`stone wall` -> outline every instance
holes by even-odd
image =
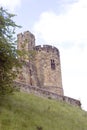
[[[65,102],[74,106],[77,106],[81,108],[81,102],[78,100],[65,96],[57,95],[59,94],[48,91],[45,89],[40,88],[35,86],[30,86],[30,85],[18,82],[14,82],[15,86],[17,86],[20,90],[21,91],[29,93],[34,94],[38,96],[45,97],[51,99],[55,99],[56,100]]]
[[[61,69],[60,60],[59,50],[56,48],[49,45],[44,45],[43,47],[39,46],[36,46],[35,48],[37,52],[35,60],[35,64],[37,69],[37,74],[40,82],[40,86],[43,87],[49,91],[57,93],[60,95],[63,95],[63,93],[62,81],[61,76],[62,78],[61,73]]]

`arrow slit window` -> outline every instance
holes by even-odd
[[[54,59],[51,59],[51,69],[54,70],[55,70],[55,63]]]

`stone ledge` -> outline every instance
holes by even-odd
[[[18,87],[19,87],[20,91],[23,91],[28,93],[32,93],[39,96],[45,97],[50,99],[54,99],[59,101],[63,101],[74,106],[77,106],[81,108],[81,102],[80,101],[66,96],[62,96],[52,92],[48,91],[44,89],[38,88],[40,87],[30,86],[30,85],[19,82],[14,81],[14,85]]]

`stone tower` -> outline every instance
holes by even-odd
[[[33,34],[31,32],[27,31],[25,32],[17,35],[18,43],[18,49],[21,50],[23,49],[21,47],[24,43],[24,49],[28,51],[34,51],[35,53],[34,59],[32,60],[26,61],[26,63],[23,67],[17,79],[20,83],[21,82],[28,84],[32,86],[35,86],[46,90],[51,92],[56,93],[63,96],[64,95],[63,92],[62,81],[61,76],[61,72],[60,57],[59,50],[55,47],[53,47],[49,45],[43,45],[43,47],[39,46],[35,46],[35,38]]]
[[[18,43],[17,46],[18,44],[18,49],[21,50],[22,49],[21,46],[23,44],[25,44],[25,50],[33,50],[33,49],[35,46],[35,37],[31,32],[27,31],[25,32],[24,33],[24,34],[21,33],[17,35],[17,39]]]

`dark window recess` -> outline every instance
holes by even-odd
[[[30,68],[29,72],[30,70],[30,84],[32,87],[32,72]]]
[[[51,69],[55,70],[55,61],[51,59]]]
[[[32,72],[30,68],[29,72],[30,70],[30,76],[32,76]]]
[[[32,78],[30,78],[30,84],[32,87]]]

